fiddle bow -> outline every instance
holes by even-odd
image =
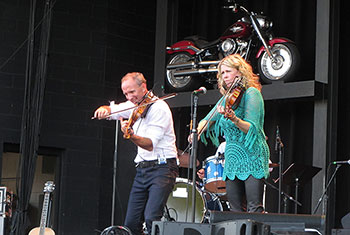
[[[137,108],[141,106],[146,106],[155,102],[158,100],[164,100],[172,98],[176,96],[178,94],[176,93],[172,93],[167,95],[166,95],[155,100],[153,100],[146,104],[142,104],[136,105],[131,107],[116,111],[117,112],[113,112],[108,115],[107,115],[104,117],[99,119],[105,119],[109,118],[115,114],[123,112],[129,110]],[[97,119],[97,117],[91,117],[92,121],[94,119]]]
[[[225,107],[228,108],[232,108],[234,111],[238,106],[241,98],[243,94],[246,89],[246,85],[244,81],[244,77],[240,76],[239,78],[237,75],[235,82],[231,84],[231,85],[227,90],[225,94],[221,99],[225,100]],[[218,110],[214,110],[209,117],[207,121],[204,125],[198,132],[198,138],[200,137],[207,128],[211,120],[214,116]],[[187,147],[182,151],[182,155],[183,154],[188,151],[189,148],[190,150],[191,143],[189,143]],[[190,124],[191,128],[189,129],[192,129],[192,123]]]

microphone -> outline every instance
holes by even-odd
[[[349,164],[350,166],[350,159],[346,161],[335,161],[331,163],[335,165],[340,164]]]
[[[277,124],[276,131],[275,148],[276,153],[278,150],[278,143],[280,142],[280,138],[279,127]]]
[[[206,94],[207,90],[205,87],[200,87],[199,89],[195,90],[192,92],[194,95],[201,94]]]

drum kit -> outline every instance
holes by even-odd
[[[195,211],[195,222],[200,223],[209,222],[210,211],[230,211],[230,205],[226,196],[226,185],[224,180],[223,182],[223,174],[225,162],[224,153],[219,153],[219,154],[207,157],[203,162],[204,175],[203,182],[196,182],[195,189],[196,189],[195,196],[196,200]],[[166,205],[164,215],[162,220],[168,221],[187,222],[190,220],[192,203],[191,196],[193,187],[192,182],[184,178],[177,178],[173,190],[169,196]],[[178,158],[179,167],[187,168],[189,167],[190,157],[188,153],[182,153]],[[279,166],[279,164],[269,162],[270,171],[274,168]],[[197,166],[199,166],[199,162],[197,159]],[[264,191],[264,197],[265,195],[266,185]]]
[[[207,157],[203,163],[204,173],[203,183],[196,182],[195,188],[196,190],[195,195],[196,199],[195,208],[195,222],[200,223],[208,222],[209,215],[209,211],[213,210],[218,211],[224,211],[229,210],[229,204],[226,198],[226,192],[225,181],[222,180],[224,165],[224,155],[214,156]],[[177,178],[175,185],[167,201],[163,220],[182,222],[186,222],[190,219],[191,213],[190,209],[192,206],[191,196],[193,187],[192,182],[184,178]],[[188,167],[189,156],[183,155],[179,155],[179,167]],[[197,166],[200,164],[197,161]]]

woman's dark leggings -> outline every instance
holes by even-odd
[[[227,197],[230,203],[231,208],[230,209],[231,211],[242,212],[240,211],[255,212],[264,212],[263,201],[263,190],[264,184],[262,179],[257,179],[250,175],[245,181],[240,180],[236,178],[232,181],[233,180],[226,180],[226,187]],[[246,202],[246,207],[245,204],[245,200]]]

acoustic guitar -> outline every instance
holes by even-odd
[[[54,190],[55,186],[53,182],[51,181],[47,181],[45,184],[44,191],[43,189],[44,194],[44,198],[42,212],[41,216],[40,227],[33,228],[29,233],[29,235],[55,235],[55,232],[50,228],[46,227],[47,219],[48,215],[48,211],[50,196],[50,192],[51,194]]]

